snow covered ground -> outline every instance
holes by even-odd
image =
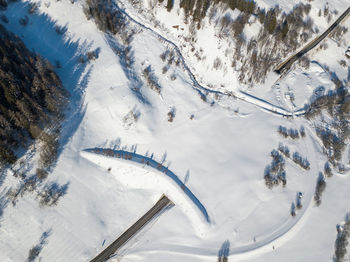
[[[227,91],[234,91],[238,89],[245,89],[248,87],[240,85],[238,78],[239,74],[231,64],[234,62],[240,65],[241,61],[235,61],[234,58],[235,43],[231,37],[225,37],[224,33],[220,32],[220,19],[226,15],[232,20],[236,19],[240,13],[237,9],[233,11],[229,9],[212,11],[209,8],[207,17],[203,19],[201,28],[193,35],[190,27],[196,27],[184,22],[184,11],[179,6],[181,0],[174,0],[174,7],[170,13],[165,7],[168,2],[158,3],[158,1],[136,0],[132,1],[128,0],[122,0],[117,3],[128,12],[131,16],[177,44],[191,69],[200,82],[216,90]],[[312,7],[310,13],[310,17],[312,18],[314,31],[319,33],[314,33],[313,37],[323,32],[341,13],[345,11],[348,6],[344,1],[328,1],[316,0],[311,3]],[[307,4],[310,2],[304,1],[278,1],[270,0],[264,1],[256,1],[258,7],[267,10],[277,5],[281,8],[282,12],[288,13],[299,3]],[[256,36],[262,26],[256,17],[253,17],[249,23],[245,26],[243,34],[246,42],[241,51],[243,55],[249,51],[247,45],[252,36]],[[272,72],[267,75],[268,81],[276,81],[278,77]],[[323,11],[327,7],[329,11],[329,21],[328,16],[324,16]],[[220,65],[217,69],[214,65],[216,60],[220,61]],[[252,86],[262,90],[261,85],[257,86]],[[196,40],[188,41],[192,36]],[[321,9],[322,15],[318,16]],[[267,82],[265,86],[271,86]],[[213,20],[208,19],[211,15]],[[216,53],[211,51],[216,49]]]
[[[134,61],[132,70],[125,67],[116,51],[121,45],[120,41],[99,31],[93,21],[88,21],[83,13],[80,0],[73,4],[69,0],[53,1],[43,0],[37,14],[27,15],[28,2],[13,2],[4,13],[10,21],[6,27],[21,37],[27,46],[54,63],[58,59],[63,67],[57,71],[64,85],[71,93],[71,102],[63,128],[62,149],[58,162],[47,180],[69,185],[67,192],[54,207],[40,207],[34,194],[26,193],[15,206],[8,202],[0,218],[0,261],[26,261],[30,249],[39,243],[44,232],[48,233],[37,261],[87,261],[92,258],[137,220],[165,193],[176,204],[147,226],[120,251],[111,261],[173,261],[215,261],[222,244],[228,239],[230,246],[230,261],[331,261],[336,237],[335,227],[349,210],[350,182],[348,174],[337,174],[328,180],[321,206],[316,207],[313,198],[318,174],[323,168],[326,158],[322,153],[321,143],[315,134],[312,124],[301,116],[290,118],[281,117],[303,108],[317,92],[323,92],[335,88],[329,74],[323,69],[325,64],[342,79],[347,78],[348,68],[341,67],[338,62],[344,55],[343,47],[330,40],[328,49],[311,54],[314,61],[307,71],[297,68],[275,84],[278,76],[272,76],[266,85],[248,90],[249,94],[240,92],[239,84],[232,75],[226,74],[228,83],[236,88],[227,88],[234,96],[213,92],[205,103],[197,92],[209,87],[198,78],[197,84],[183,62],[190,65],[195,62],[185,55],[179,66],[173,64],[166,73],[161,72],[165,65],[160,56],[166,49],[178,46],[174,36],[146,24],[152,31],[142,26],[146,23],[130,6],[124,10],[136,19],[128,24],[136,32],[130,45]],[[311,170],[304,170],[286,157],[287,185],[267,189],[264,179],[264,169],[271,161],[270,153],[280,143],[287,145],[292,153],[297,151],[310,162]],[[127,151],[150,157],[168,167],[188,188],[204,207],[210,219],[206,219],[177,183],[157,170],[134,162],[84,152],[89,148],[109,148]],[[9,188],[18,186],[19,180],[13,176],[11,170],[6,170],[0,180],[0,204]],[[306,137],[297,139],[284,138],[276,132],[279,125],[296,129],[305,126]],[[145,85],[142,71],[150,65],[162,88],[159,94]],[[78,61],[79,55],[99,48],[98,59],[82,65]],[[303,192],[302,207],[293,218],[289,213],[298,192]],[[205,76],[211,80],[225,78],[206,68]],[[30,160],[29,153],[22,157],[34,165],[27,171],[30,176],[35,173],[35,157]],[[344,1],[333,1],[329,3],[333,8],[346,9]],[[24,14],[30,18],[25,28],[17,22]],[[67,27],[64,36],[56,33],[55,24]],[[282,8],[292,8],[290,1],[278,2]],[[168,121],[169,111],[174,113],[173,122]],[[263,1],[266,6],[274,5],[274,1]],[[170,22],[177,17],[167,14]],[[141,84],[139,93],[132,89]],[[314,1],[315,7],[323,1]],[[160,39],[160,35],[172,42]]]

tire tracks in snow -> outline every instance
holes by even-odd
[[[132,22],[143,29],[148,31],[157,36],[161,40],[173,47],[181,61],[184,68],[193,83],[193,87],[201,96],[207,94],[218,94],[223,96],[236,98],[248,103],[255,105],[259,108],[277,115],[286,117],[301,116],[305,114],[305,110],[301,109],[292,112],[279,106],[272,104],[265,100],[259,98],[240,90],[228,93],[210,89],[200,84],[186,62],[178,46],[172,41],[166,38],[151,28],[139,22],[126,12],[125,9],[120,8],[118,4],[114,2],[115,7]],[[311,192],[309,191],[308,202],[305,208],[299,214],[297,218],[289,218],[273,232],[262,240],[256,243],[235,247],[230,250],[230,256],[236,258],[243,259],[263,253],[271,251],[271,247],[275,245],[279,246],[289,240],[293,231],[298,231],[303,225],[308,216],[307,211],[311,208],[312,198]],[[156,250],[152,249],[152,252],[159,251],[201,255],[204,256],[217,256],[217,249],[200,248],[178,245],[169,245],[162,245]],[[145,250],[137,250],[136,248],[135,252],[148,252]]]

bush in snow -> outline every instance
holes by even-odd
[[[150,89],[154,90],[155,91],[160,94],[161,92],[161,87],[158,83],[158,80],[155,75],[152,69],[151,65],[150,65],[143,70],[143,75]]]
[[[29,20],[28,16],[24,16],[24,17],[19,19],[19,21],[20,25],[25,26],[28,24]]]
[[[321,204],[321,200],[322,194],[326,187],[326,183],[325,178],[322,172],[320,172],[319,175],[316,186],[315,194],[314,195],[314,199],[316,203],[317,207],[318,206]]]
[[[172,108],[168,113],[168,120],[169,122],[173,122],[173,120],[175,116],[176,111],[175,108]]]

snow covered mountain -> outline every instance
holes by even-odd
[[[164,193],[175,204],[162,212],[124,245],[109,261],[264,261],[344,261],[349,257],[346,248],[350,232],[347,214],[349,210],[349,103],[350,59],[344,54],[350,45],[349,18],[345,18],[329,36],[280,75],[273,71],[278,65],[323,33],[350,5],[345,1],[256,1],[253,14],[226,5],[227,1],[213,1],[200,21],[192,22],[193,11],[185,12],[183,1],[129,0],[97,1],[34,0],[10,2],[0,13],[0,23],[8,30],[18,35],[27,47],[50,61],[70,96],[61,133],[58,159],[45,180],[31,188],[30,184],[38,166],[40,143],[33,143],[14,165],[2,167],[0,177],[0,261],[90,261],[152,207]],[[41,199],[57,195],[57,202],[43,206]],[[276,26],[268,33],[267,21],[275,14]],[[128,155],[132,157],[112,157],[110,152]],[[295,18],[302,12],[301,21]],[[287,33],[282,24],[288,24]]]

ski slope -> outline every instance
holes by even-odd
[[[171,35],[149,24],[125,1],[116,3],[128,17],[130,30],[136,31],[130,44],[134,62],[132,69],[126,67],[117,51],[124,47],[118,38],[99,31],[93,21],[88,21],[84,15],[81,2],[60,1],[42,1],[37,14],[27,14],[28,2],[14,2],[3,12],[11,22],[4,26],[21,37],[26,45],[52,62],[59,60],[62,65],[57,71],[64,85],[72,95],[64,124],[59,160],[47,180],[68,185],[67,193],[54,207],[40,207],[34,194],[29,192],[20,197],[16,206],[8,202],[0,213],[0,262],[26,261],[30,249],[39,243],[43,233],[47,231],[47,237],[38,256],[37,261],[88,261],[102,250],[144,213],[165,193],[176,205],[159,216],[126,244],[111,261],[215,261],[222,243],[229,241],[229,261],[330,261],[333,257],[336,234],[335,225],[342,221],[348,209],[350,178],[346,175],[335,174],[327,183],[320,208],[315,206],[313,198],[318,172],[322,171],[325,161],[318,137],[314,134],[313,123],[302,117],[305,103],[317,95],[318,87],[323,86],[322,93],[335,88],[328,73],[322,66],[326,64],[343,79],[347,77],[347,69],[341,68],[337,62],[344,52],[332,41],[329,48],[313,55],[314,62],[308,70],[297,68],[279,82],[279,92],[274,84],[278,76],[272,76],[265,85],[248,90],[236,84],[226,90],[212,89],[203,84],[194,72],[189,59]],[[287,145],[291,152],[298,152],[311,162],[311,170],[305,171],[286,158],[287,185],[267,189],[264,180],[264,169],[271,161],[270,153],[280,143]],[[154,166],[146,166],[141,163],[85,152],[89,148],[106,148],[138,154],[137,161],[143,156],[154,161]],[[6,199],[6,190],[19,186],[20,182],[9,169],[4,171],[0,180],[0,199]],[[276,132],[279,125],[297,129],[305,127],[307,137],[294,140],[284,138]],[[167,73],[161,71],[165,65],[159,56],[167,49],[175,49],[181,61],[180,66],[171,65]],[[146,85],[141,72],[150,64],[161,88],[160,95]],[[291,203],[295,201],[297,192],[304,192],[303,206],[293,218],[290,214]],[[85,64],[79,64],[79,56],[96,49],[100,50],[98,59]],[[28,152],[23,158],[28,163],[27,176],[34,175],[37,159]],[[157,162],[161,164],[174,175],[167,176],[157,170]],[[26,14],[29,18],[29,24],[24,28],[17,21]],[[66,32],[62,35],[56,34],[55,25],[66,26]],[[330,5],[343,9],[344,3],[331,0]],[[175,114],[173,121],[168,121],[168,114],[172,109]],[[293,104],[286,94],[294,93],[295,98]],[[200,97],[200,92],[208,96],[206,103]],[[274,1],[263,1],[266,6],[274,5]],[[281,2],[281,6],[288,8],[290,2]],[[141,87],[137,94],[134,90],[135,86]]]

